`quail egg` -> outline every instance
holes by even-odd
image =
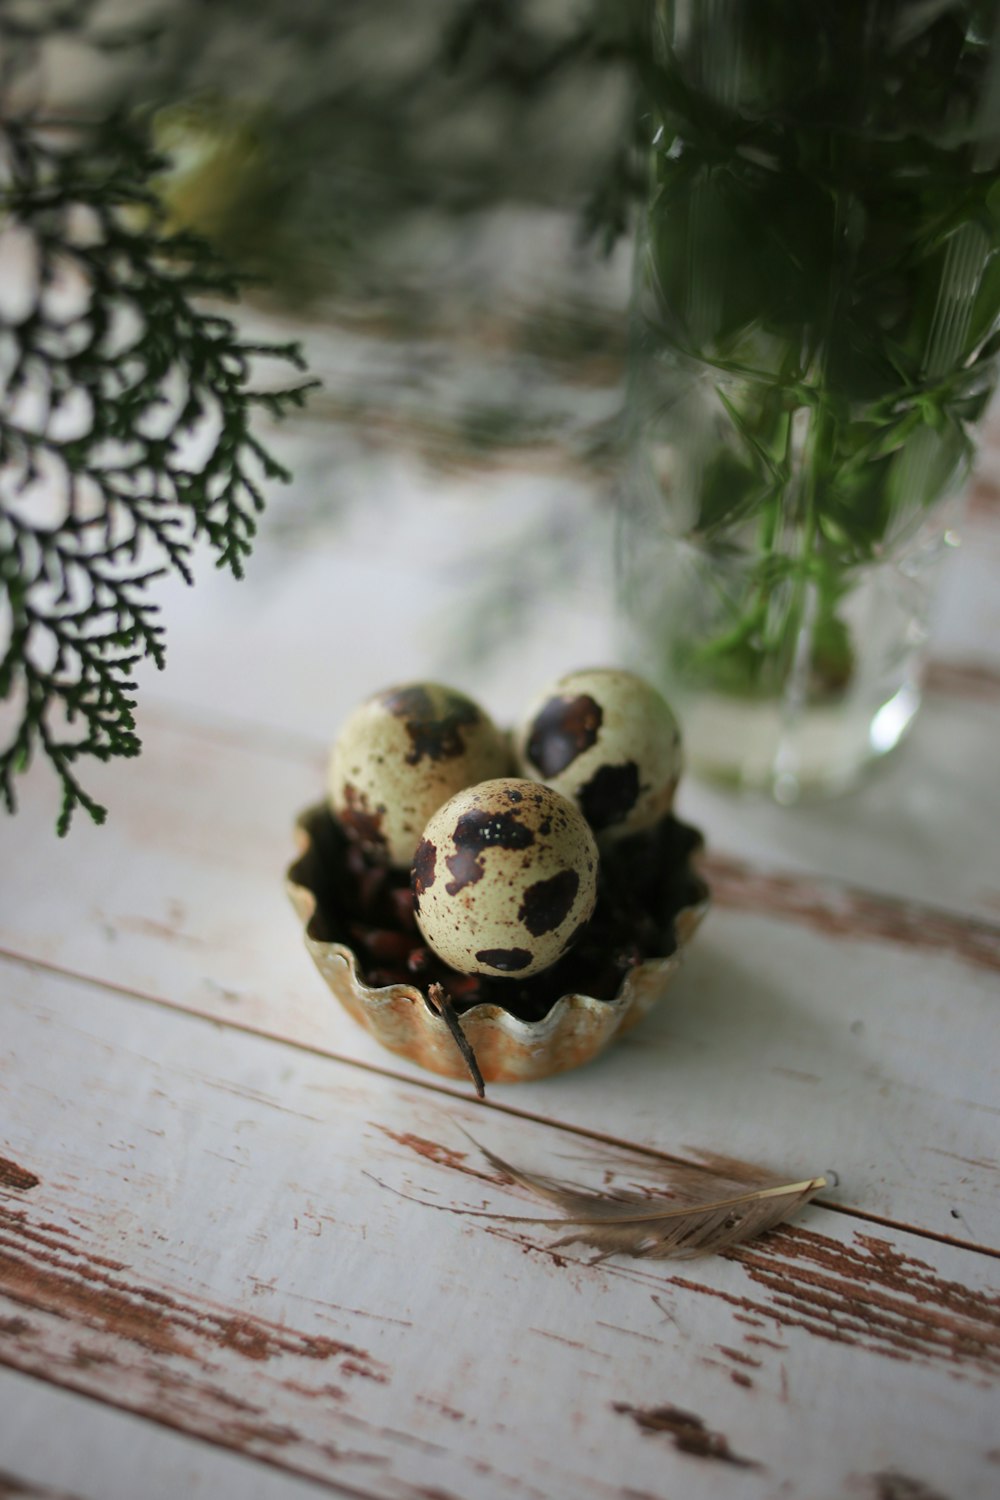
[[[417,848],[411,876],[417,923],[428,944],[447,965],[463,973],[500,977],[527,977],[550,966],[570,948],[594,910],[597,888],[598,854],[592,832],[576,807],[563,796],[537,781],[505,778],[489,780],[459,792],[432,815]]]
[[[674,713],[659,693],[637,675],[620,669],[604,668],[573,672],[558,680],[535,704],[518,739],[517,752],[522,773],[537,777],[575,802],[594,831],[609,839],[651,827],[670,810],[682,766],[681,735]]]
[[[330,805],[347,834],[376,857],[404,870],[409,867],[424,825],[433,812],[459,789],[508,772],[511,763],[506,739],[483,709],[462,693],[437,683],[414,683],[389,688],[370,697],[351,713],[338,735],[331,754],[328,782]]]

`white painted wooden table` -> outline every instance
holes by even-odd
[[[545,473],[432,475],[398,452],[369,455],[363,508],[336,514],[334,437],[301,434],[313,494],[307,527],[299,492],[274,506],[248,584],[206,576],[195,592],[166,591],[170,669],[141,685],[142,759],[91,775],[112,817],[55,842],[53,788],[43,766],[24,780],[20,816],[0,826],[0,1495],[109,1500],[344,1495],[463,1500],[748,1497],[812,1500],[989,1500],[1000,1492],[1000,1223],[996,1054],[1000,961],[997,746],[1000,741],[1000,450],[987,455],[943,600],[926,708],[911,743],[850,799],[788,813],[685,784],[679,810],[708,833],[716,903],[670,1000],[597,1065],[541,1084],[491,1089],[487,1104],[382,1052],[334,1006],[310,965],[281,885],[295,812],[319,794],[327,741],[354,700],[383,683],[417,675],[450,675],[508,720],[549,676],[610,652],[598,562],[477,673],[456,654],[482,581],[463,572],[463,558],[516,552],[547,507],[567,507],[566,482]],[[650,1264],[549,1248],[551,1232],[438,1209],[534,1213],[535,1204],[484,1165],[460,1127],[519,1164],[593,1182],[655,1183],[665,1157],[718,1168],[726,1155],[799,1177],[833,1167],[840,1181],[789,1228],[724,1259]],[[600,560],[601,517],[576,488]]]

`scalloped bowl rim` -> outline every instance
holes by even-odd
[[[631,1027],[656,1003],[679,968],[684,952],[710,905],[709,890],[702,879],[703,899],[679,909],[674,917],[676,946],[671,953],[647,959],[627,971],[616,995],[610,1001],[576,991],[561,995],[542,1018],[526,1021],[492,1001],[482,1001],[460,1012],[460,1022],[474,1048],[486,1033],[500,1033],[535,1061],[527,1068],[517,1065],[482,1068],[486,1081],[507,1082],[539,1077],[583,1064],[602,1052],[618,1033]],[[418,985],[403,982],[371,987],[364,978],[356,952],[345,942],[317,937],[312,930],[319,904],[316,893],[297,873],[314,844],[308,823],[327,807],[317,802],[303,811],[295,822],[300,852],[286,872],[286,889],[304,925],[305,944],[321,975],[341,1005],[386,1048],[419,1064],[455,1078],[467,1076],[447,1029]],[[551,1068],[539,1051],[547,1045],[574,1039],[574,1022],[587,1018],[593,1024],[582,1029],[580,1055],[570,1062],[553,1059]],[[397,1045],[390,1036],[388,1022],[403,1001],[419,1007],[420,1022],[413,1019],[411,1044]],[[437,1042],[448,1039],[443,1055],[422,1055],[415,1036],[422,1029]],[[352,1010],[334,981],[333,960],[340,964],[358,1010]]]

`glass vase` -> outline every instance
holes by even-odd
[[[1000,303],[1000,78],[996,4],[855,3],[819,8],[788,0],[714,0],[698,6],[662,1],[649,8],[650,179],[635,259],[628,401],[630,462],[620,528],[619,569],[629,656],[664,688],[684,718],[691,768],[790,802],[804,792],[838,790],[901,739],[919,706],[920,671],[938,565],[955,535],[956,505],[996,376]]]

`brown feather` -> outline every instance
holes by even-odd
[[[720,1195],[720,1182],[706,1174],[703,1187],[694,1187],[689,1170],[684,1172],[685,1188],[659,1199],[636,1193],[598,1191],[518,1169],[476,1142],[477,1147],[495,1169],[561,1209],[561,1219],[524,1219],[519,1216],[489,1215],[493,1217],[568,1229],[554,1246],[579,1242],[598,1250],[597,1260],[619,1253],[644,1258],[687,1258],[728,1249],[788,1219],[829,1182],[825,1175],[787,1183],[763,1173],[757,1186],[745,1181],[728,1183]]]

